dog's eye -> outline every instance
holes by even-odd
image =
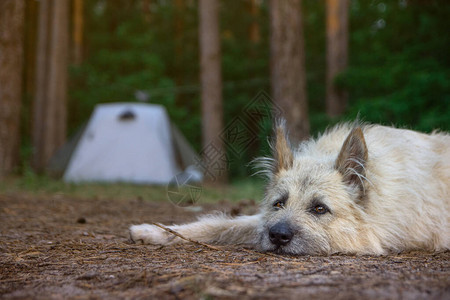
[[[273,206],[276,210],[284,208],[289,197],[288,193],[285,193],[273,203]]]
[[[318,214],[324,214],[328,212],[328,208],[324,205],[317,205],[312,209],[313,213]]]
[[[285,204],[285,200],[282,199],[280,200],[275,201],[275,203],[273,205],[274,208],[279,209],[284,208]]]

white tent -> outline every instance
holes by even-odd
[[[94,181],[99,182],[125,182],[159,184],[166,184],[182,171],[183,165],[179,162],[183,161],[186,167],[186,161],[190,159],[188,163],[195,164],[195,154],[192,149],[177,130],[172,126],[164,107],[159,105],[134,103],[114,103],[97,105],[88,123],[70,156],[69,162],[63,176],[64,180],[70,182]],[[197,172],[194,179],[201,180],[201,173]]]

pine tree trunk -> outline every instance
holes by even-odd
[[[35,92],[35,84],[36,64],[37,30],[37,26],[39,2],[32,0],[25,0],[25,21],[24,56],[24,89],[23,91],[28,101]],[[27,124],[27,133],[31,128],[31,124]],[[31,134],[27,134],[28,137]]]
[[[326,108],[327,114],[331,117],[336,117],[342,114],[346,110],[348,96],[346,91],[337,89],[334,83],[335,77],[347,68],[348,60],[348,24],[349,2],[348,0],[327,0],[327,62],[326,95]]]
[[[19,156],[20,132],[20,112],[22,97],[22,79],[23,63],[24,25],[25,3],[23,0],[2,0],[0,3],[0,178],[12,172],[18,166]]]
[[[225,149],[224,144],[220,137],[223,130],[222,78],[221,75],[221,57],[219,27],[219,4],[217,0],[199,0],[199,27],[201,74],[200,73],[201,86],[202,116],[202,139],[203,149],[202,153],[205,170],[205,179],[217,183],[225,183],[227,179],[227,166]]]
[[[249,28],[249,37],[250,41],[254,44],[258,44],[260,42],[261,38],[260,29],[257,19],[260,13],[260,9],[259,4],[257,0],[250,0],[249,3],[249,11],[250,15],[252,18]]]
[[[309,134],[309,123],[306,84],[303,31],[301,8],[301,0],[270,0],[270,15],[271,37],[270,43],[271,51],[271,76],[272,94],[274,103],[282,112],[286,120],[291,139],[295,142],[308,138]]]
[[[33,107],[33,137],[34,155],[33,164],[36,171],[41,173],[45,171],[45,167],[57,148],[64,143],[66,135],[66,124],[67,114],[66,110],[67,86],[68,32],[68,23],[69,11],[68,0],[41,0],[39,13],[38,36],[37,59],[36,86],[35,99]]]
[[[52,19],[52,38],[50,46],[49,76],[48,105],[47,130],[51,129],[51,134],[48,139],[50,145],[46,149],[45,159],[47,163],[57,148],[64,144],[66,137],[67,126],[66,122],[67,118],[67,86],[68,66],[69,22],[69,0],[54,0]]]
[[[145,22],[149,23],[151,20],[151,12],[150,10],[151,0],[142,0],[141,4],[142,12],[143,13]]]

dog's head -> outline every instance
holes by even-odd
[[[312,151],[308,148],[316,142],[307,142],[294,151],[291,147],[285,131],[284,122],[279,122],[275,127],[275,139],[273,144],[274,158],[261,160],[270,178],[263,203],[263,219],[260,229],[260,246],[262,251],[274,251],[279,253],[296,254],[327,254],[337,252],[356,252],[365,243],[361,233],[362,220],[364,216],[364,205],[366,190],[365,168],[368,158],[368,152],[363,133],[360,127],[354,127],[336,151]],[[334,145],[324,145],[332,150]]]

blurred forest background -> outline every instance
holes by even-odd
[[[450,6],[447,0],[356,0],[348,1],[302,0],[271,1],[261,0],[219,0],[217,10],[217,21],[219,48],[218,55],[221,90],[219,101],[224,111],[212,112],[224,128],[242,114],[245,106],[259,97],[271,100],[294,119],[297,106],[302,110],[300,129],[291,131],[298,135],[298,140],[317,133],[337,122],[355,119],[358,114],[363,121],[400,126],[427,132],[435,129],[450,130]],[[202,89],[201,46],[201,36],[209,27],[202,29],[200,8],[206,1],[184,0],[1,0],[0,9],[0,175],[19,174],[30,171],[43,172],[47,158],[88,120],[96,104],[111,102],[135,102],[137,96],[166,107],[170,117],[198,152],[205,146],[205,136],[202,142],[202,100]],[[253,172],[247,165],[252,158],[269,153],[265,137],[271,133],[270,122],[260,122],[256,141],[237,155],[226,149],[229,160],[229,178],[241,178]],[[298,91],[300,106],[288,99],[289,87],[304,87]],[[337,45],[330,39],[330,32],[337,27],[340,31]],[[337,49],[337,69],[331,70],[333,48]],[[329,12],[338,4],[345,12],[333,17]],[[334,90],[337,104],[329,104]],[[339,43],[344,43],[344,53],[339,54]],[[50,51],[50,55],[40,57],[42,51]],[[292,57],[290,49],[297,49]]]

